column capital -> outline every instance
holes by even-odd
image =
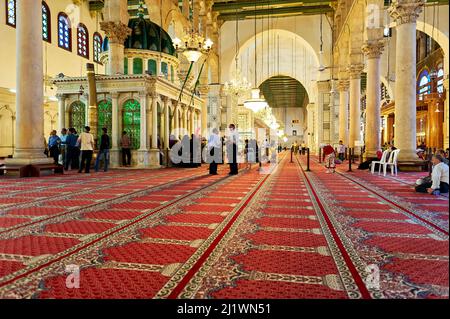
[[[179,104],[181,103],[177,100],[173,99],[171,99],[171,103],[174,108],[177,109]]]
[[[385,39],[380,39],[376,40],[372,40],[366,41],[366,42],[362,47],[362,52],[370,59],[375,59],[380,57],[384,48],[385,43]]]
[[[112,99],[118,99],[120,94],[119,92],[110,92],[110,95]]]
[[[348,91],[349,87],[349,80],[345,79],[341,80],[339,80],[338,83],[338,87],[339,91]]]
[[[348,70],[349,76],[350,74],[350,79],[360,79],[361,77],[361,73],[364,67],[362,64],[352,64],[354,65],[349,65]]]
[[[67,97],[67,95],[62,93],[57,93],[56,96],[57,99],[60,100],[65,100]]]
[[[109,39],[109,42],[112,43],[123,44],[126,39],[131,33],[132,30],[126,25],[122,23],[118,22],[108,21],[104,21],[106,22],[100,22],[100,26],[101,30],[105,31],[106,35]]]
[[[397,25],[408,23],[415,23],[421,12],[425,4],[425,0],[394,0],[390,7],[388,8],[388,12],[392,18],[396,21]]]

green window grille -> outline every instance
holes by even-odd
[[[168,77],[168,64],[165,62],[161,62],[161,71],[164,75],[167,80]]]
[[[148,72],[152,75],[158,75],[156,74],[157,72],[157,65],[155,60],[148,60]]]
[[[143,72],[143,60],[140,58],[134,58],[133,61],[133,74],[142,74]]]
[[[112,130],[112,104],[110,100],[102,100],[98,105],[98,127],[97,131],[98,137],[98,147],[100,147],[101,138],[100,138],[103,133],[102,128],[106,126],[108,134],[111,138]],[[111,145],[111,140],[110,143]]]
[[[132,99],[125,102],[123,106],[123,130],[126,131],[129,136],[131,141],[132,149],[139,149],[140,145],[140,103],[136,100]]]
[[[128,75],[126,74],[128,74],[128,58],[125,58],[124,61],[124,74]]]
[[[81,133],[84,131],[84,127],[86,124],[86,107],[84,103],[80,101],[76,101],[71,104],[70,113],[70,117],[69,121],[70,127],[74,127],[79,135]]]
[[[174,69],[172,65],[171,66],[170,68],[171,72],[171,81],[173,84],[174,80]]]

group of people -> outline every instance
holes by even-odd
[[[74,169],[78,169],[79,174],[84,170],[86,174],[90,172],[91,163],[95,146],[95,141],[94,137],[90,132],[90,127],[85,125],[84,130],[79,136],[75,128],[72,127],[68,129],[64,128],[61,131],[61,136],[58,136],[56,130],[52,130],[48,139],[45,153],[53,158],[55,164],[59,164],[61,162],[65,170]],[[99,152],[98,153],[94,168],[96,172],[99,170],[100,161],[103,160],[104,164],[104,171],[108,171],[110,140],[109,136],[107,133],[107,128],[102,128],[103,133],[100,138]]]
[[[307,148],[305,143],[304,141],[299,145],[297,141],[294,141],[291,146],[291,151],[296,155],[300,152],[301,154],[305,154]]]

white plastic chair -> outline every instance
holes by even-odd
[[[371,165],[371,173],[374,174],[374,172],[376,164],[379,164],[378,171],[379,175],[381,171],[381,165],[385,163],[386,163],[387,154],[390,152],[388,150],[384,150],[386,151],[383,151],[381,159],[378,161],[372,161],[370,165]]]
[[[397,166],[397,161],[398,155],[400,151],[401,150],[397,149],[393,151],[392,151],[390,155],[389,159],[383,166],[383,175],[386,176],[387,165],[388,166],[389,166],[391,170],[391,175],[394,175],[394,171],[396,176],[397,176],[398,169]]]

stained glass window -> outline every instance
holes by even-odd
[[[7,0],[6,5],[7,3],[7,9],[6,24],[15,27],[16,25],[16,1],[14,0]]]
[[[71,43],[72,37],[71,32],[70,21],[68,17],[63,13],[59,13],[58,18],[58,46],[69,51],[73,50],[72,49],[72,45]]]
[[[44,41],[51,42],[51,30],[50,25],[51,27],[50,11],[48,6],[43,0],[42,5],[42,37]]]
[[[133,99],[125,102],[123,106],[123,130],[127,132],[130,137],[132,149],[139,149],[140,145],[140,105],[138,101]]]
[[[426,85],[430,82],[428,71],[424,70],[419,77],[418,89],[419,99],[422,100],[424,95],[430,93],[431,89],[430,85]]]
[[[134,58],[133,61],[133,74],[142,74],[143,72],[143,60],[140,58]]]
[[[71,104],[70,111],[70,117],[69,121],[70,127],[74,127],[79,135],[81,133],[84,131],[84,127],[86,124],[86,107],[84,103],[80,101],[76,101]]]
[[[157,69],[156,65],[156,61],[154,60],[148,60],[148,72],[152,75],[156,75],[156,69]]]
[[[100,54],[102,51],[102,38],[100,34],[96,32],[97,33],[94,33],[93,39],[94,61],[100,63]]]
[[[437,86],[437,92],[439,93],[443,93],[444,89],[443,85],[444,79],[443,81],[444,72],[442,66],[437,72],[437,79],[438,77]]]
[[[88,32],[86,26],[80,23],[78,26],[77,31],[77,51],[78,55],[86,58],[89,59],[89,48],[88,37],[89,39]]]
[[[112,104],[110,100],[102,100],[98,105],[98,146],[100,146],[100,141],[101,141],[100,137],[103,133],[102,128],[106,126],[109,136],[111,136],[112,130]]]

